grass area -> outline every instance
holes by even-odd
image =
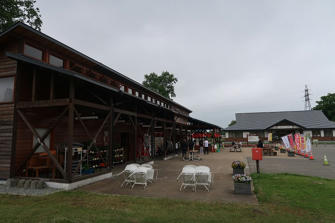
[[[314,222],[332,222],[335,218],[335,181],[311,177],[281,174],[274,175],[263,174],[259,175],[253,175],[256,190],[260,205],[209,203],[149,198],[143,198],[127,196],[119,196],[96,194],[79,191],[62,192],[42,197],[29,197],[6,195],[0,195],[0,222],[149,222],[218,222]]]

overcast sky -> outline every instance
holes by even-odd
[[[122,73],[139,82],[143,81],[144,74],[152,72],[160,73],[166,70],[174,74],[179,79],[175,89],[177,96],[174,100],[191,109],[193,117],[225,127],[235,118],[235,113],[242,112],[304,110],[304,88],[306,83],[311,90],[312,107],[321,96],[334,91],[335,75],[335,1],[283,0],[272,1],[244,0],[219,1],[145,0],[122,1],[102,0],[98,1],[86,0],[37,0],[37,5],[41,11],[43,23],[42,31],[56,39]]]

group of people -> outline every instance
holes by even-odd
[[[182,153],[182,159],[185,160],[186,158],[187,151],[194,150],[195,142],[195,141],[190,139],[189,141],[186,141],[186,139],[182,139],[181,144],[180,142],[180,146]],[[199,142],[200,150],[200,154],[209,154],[209,142],[207,138],[204,141],[200,140]],[[176,146],[177,148],[177,145]]]

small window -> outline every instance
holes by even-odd
[[[120,90],[124,92],[125,88],[122,84],[120,87]]]
[[[36,130],[39,135],[43,135],[49,130],[47,129],[38,128],[37,130],[36,128]],[[40,153],[47,152],[44,149],[42,145],[41,144],[35,152],[36,153]],[[44,141],[44,142],[50,149],[50,133]],[[33,146],[35,146],[36,145],[38,141],[36,137],[34,137],[33,140]]]
[[[156,103],[156,99],[153,98],[152,101],[154,103]]]
[[[139,92],[136,91],[135,95],[138,97],[139,97]]]
[[[28,56],[32,57],[36,59],[42,60],[42,53],[43,55],[42,51],[36,48],[26,44],[24,44],[24,54]]]
[[[8,77],[4,78],[0,78],[0,103],[3,102],[13,102],[13,97],[14,81],[14,77]]]
[[[128,88],[128,93],[131,94],[132,94],[132,89],[130,88]]]
[[[58,67],[63,67],[63,60],[55,56],[51,55],[49,57],[49,62],[50,64],[55,66]]]
[[[143,94],[142,94],[142,99],[146,100],[145,99],[145,95]]]
[[[160,105],[160,101],[158,100],[157,99],[157,104]]]
[[[147,98],[148,101],[151,101],[151,97],[149,95]]]

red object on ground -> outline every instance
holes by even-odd
[[[314,158],[312,154],[312,152],[310,156],[309,155],[309,160],[314,160]]]
[[[262,154],[263,156],[262,148],[252,148],[252,160],[262,160]]]
[[[305,153],[304,157],[306,158],[310,158],[309,157],[308,153]]]

